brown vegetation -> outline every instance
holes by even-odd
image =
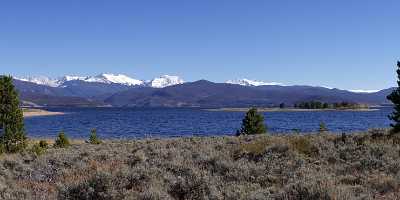
[[[0,199],[151,199],[358,199],[400,199],[400,147],[397,139],[390,135],[384,130],[375,130],[367,133],[347,135],[336,135],[324,133],[308,135],[274,136],[261,135],[253,136],[164,139],[149,139],[125,141],[104,141],[99,145],[85,143],[73,144],[68,148],[50,148],[41,154],[29,151],[18,154],[1,155],[0,160]]]

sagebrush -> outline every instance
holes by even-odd
[[[334,200],[371,199],[400,199],[400,147],[386,130],[377,130],[370,133],[348,134],[344,140],[341,135],[323,133],[307,135],[279,136],[260,135],[237,137],[218,137],[163,139],[148,139],[125,141],[103,141],[101,145],[71,144],[70,148],[50,148],[39,157],[29,153],[8,155],[4,154],[0,159],[0,199],[171,199],[330,199]]]

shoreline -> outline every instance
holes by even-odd
[[[357,130],[346,132],[340,131],[342,132],[329,131],[329,130],[322,133],[317,131],[312,131],[308,132],[299,130],[299,132],[294,131],[280,132],[268,132],[264,134],[259,134],[240,136],[236,136],[235,134],[217,135],[200,135],[198,136],[192,135],[172,137],[167,136],[163,137],[127,137],[123,138],[103,137],[99,137],[102,141],[111,142],[123,142],[146,141],[159,141],[182,140],[201,139],[210,138],[208,139],[217,138],[226,138],[249,137],[257,137],[261,136],[276,137],[286,137],[322,135],[328,135],[338,137],[344,132],[347,136],[354,136],[361,135],[366,133],[368,134],[375,131],[390,132],[390,127],[385,128],[371,128],[364,130]],[[38,142],[42,140],[46,141],[50,144],[53,144],[57,136],[28,136],[30,142]],[[66,134],[72,144],[85,144],[89,139],[89,134],[78,137],[70,137],[67,132]]]
[[[66,113],[60,112],[55,112],[39,109],[23,108],[23,116],[25,117],[29,117],[46,116],[50,116],[63,115]]]
[[[318,111],[316,112],[335,111],[341,111],[345,112],[348,111],[367,112],[373,111],[377,111],[380,109],[374,108],[370,108],[350,109],[304,109],[286,108],[282,108],[284,109],[278,108],[257,108],[258,112],[313,112]],[[218,112],[246,112],[251,108],[217,108],[215,109],[203,109],[207,111]]]

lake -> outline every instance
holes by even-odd
[[[96,128],[99,136],[103,138],[117,139],[151,137],[207,136],[234,135],[236,131],[241,125],[241,121],[245,114],[242,112],[222,112],[208,111],[200,109],[152,108],[48,108],[47,110],[54,111],[65,112],[65,115],[54,116],[32,117],[25,119],[25,124],[28,136],[41,138],[54,137],[62,130],[69,136],[73,138],[86,138],[92,128]],[[293,132],[293,129],[298,129],[302,132],[312,132],[318,130],[320,122],[324,122],[329,130],[337,133],[366,130],[370,128],[382,128],[389,127],[390,122],[387,117],[393,109],[390,107],[383,107],[376,111],[359,112],[355,111],[323,111],[295,112],[268,112],[264,113],[269,132],[276,134],[283,133]]]

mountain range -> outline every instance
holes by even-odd
[[[56,79],[54,79],[44,76],[25,77],[21,78],[16,77],[15,79],[22,81],[34,83],[39,85],[43,85],[51,87],[62,87],[66,86],[69,82],[74,81],[80,81],[90,83],[118,84],[128,86],[148,86],[157,88],[161,88],[173,85],[185,83],[182,79],[177,76],[164,75],[153,79],[150,81],[146,81],[132,78],[128,76],[121,74],[110,74],[104,73],[96,76],[85,76],[87,77],[79,76],[69,76],[69,75]]]
[[[289,106],[295,103],[314,100],[331,103],[343,101],[373,105],[389,104],[385,97],[394,89],[390,88],[378,91],[352,91],[316,86],[288,86],[281,83],[257,81],[246,79],[231,80],[224,83],[216,83],[205,80],[201,80],[193,82],[186,82],[178,76],[163,75],[148,81],[133,78],[120,74],[102,74],[95,76],[66,76],[56,79],[41,76],[37,77],[14,78],[14,82],[25,105],[30,106],[116,106],[139,107],[232,107],[265,106],[272,107],[284,103]]]

